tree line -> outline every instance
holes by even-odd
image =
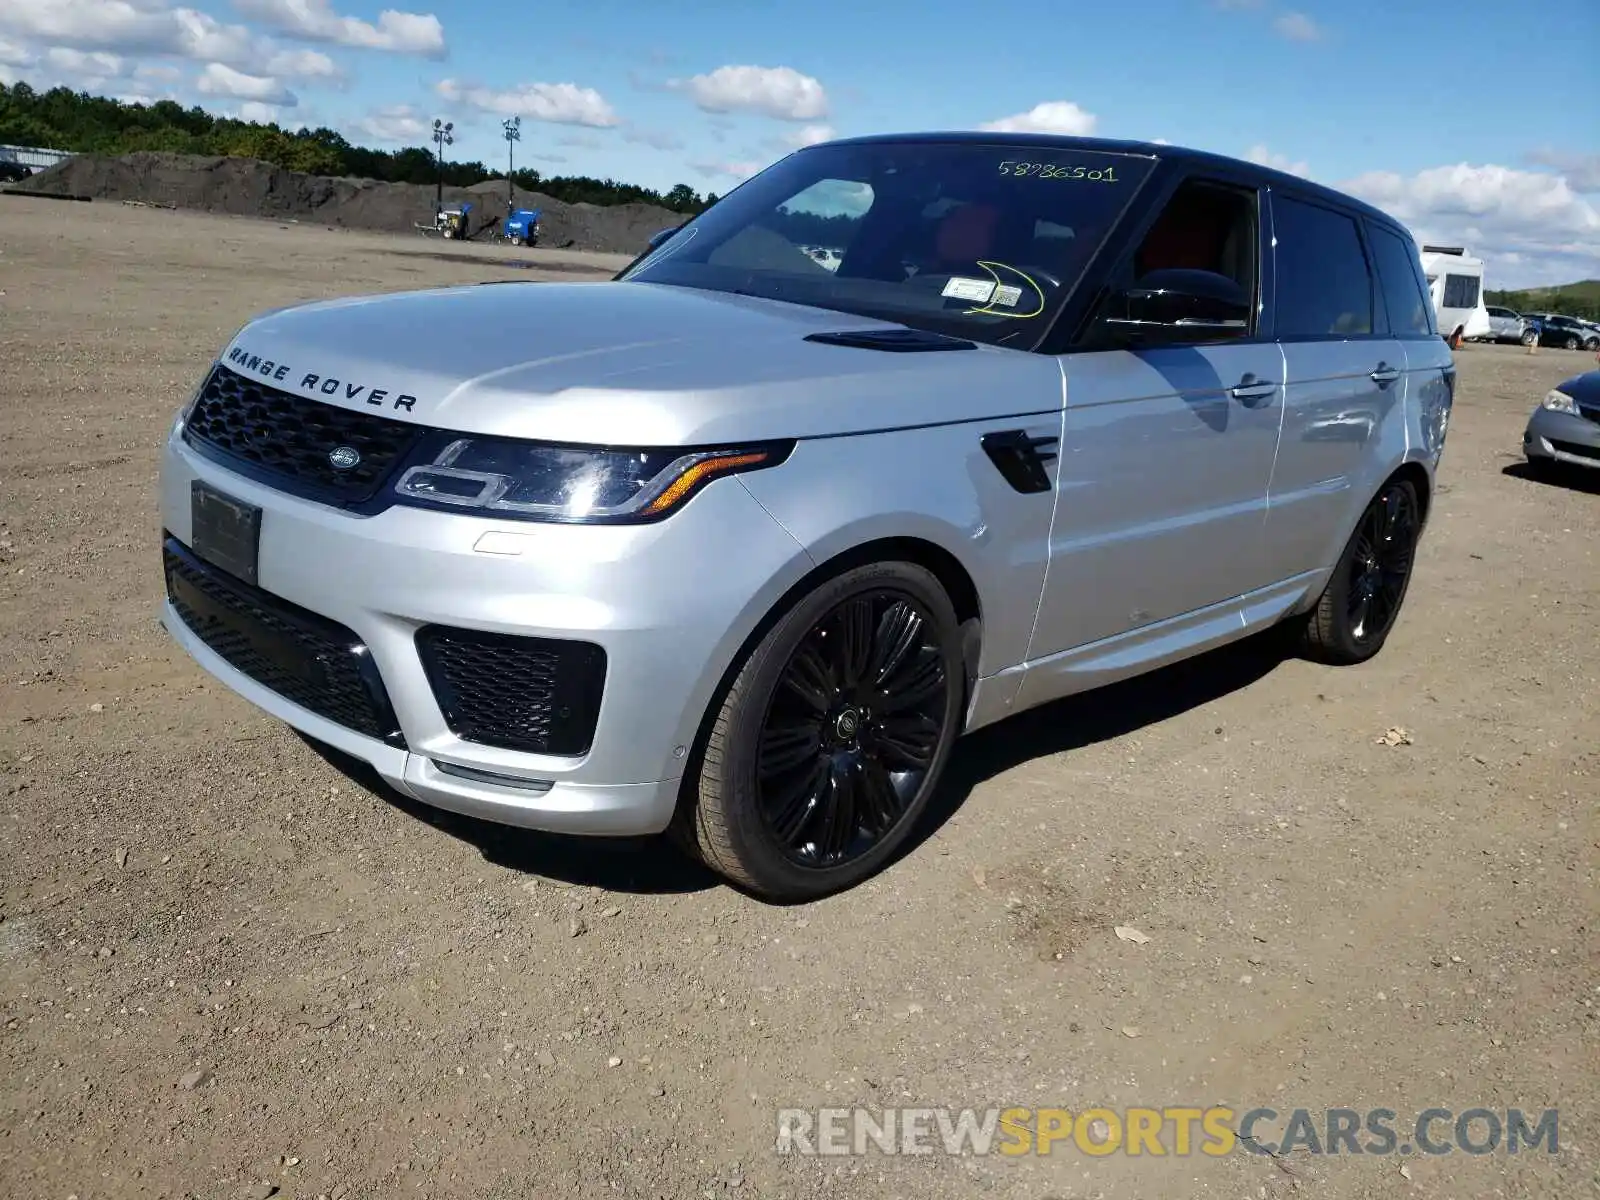
[[[306,174],[363,178],[387,182],[434,184],[441,174],[431,147],[409,147],[388,152],[354,145],[338,132],[325,127],[288,130],[278,125],[215,116],[196,106],[186,108],[176,102],[128,103],[59,87],[40,92],[23,81],[9,86],[0,83],[0,143],[81,153],[119,155],[142,151],[252,158]],[[525,167],[514,172],[513,179],[520,191],[536,191],[565,202],[610,205],[644,202],[687,214],[697,213],[717,199],[714,192],[703,197],[686,183],[663,192],[614,180],[580,176],[547,175]],[[506,176],[478,162],[444,161],[442,174],[446,185],[465,187]]]
[[[1556,287],[1520,290],[1485,290],[1484,297],[1487,304],[1506,307],[1519,313],[1536,312],[1552,312],[1587,320],[1600,320],[1600,280],[1586,280],[1576,283]]]

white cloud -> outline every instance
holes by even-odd
[[[336,81],[344,79],[344,73],[328,55],[317,51],[302,49],[284,49],[273,54],[265,60],[264,67],[267,74],[295,79]]]
[[[1246,158],[1251,162],[1293,175],[1310,178],[1308,162],[1291,160],[1288,156],[1271,151],[1266,145],[1257,143],[1246,152]]]
[[[12,42],[0,37],[0,66],[25,67],[33,65],[36,61],[36,56],[20,43]]]
[[[1088,136],[1094,133],[1098,118],[1071,101],[1051,101],[1040,103],[1028,111],[981,124],[980,129],[993,132],[1014,132],[1076,136]]]
[[[87,52],[65,47],[51,47],[44,55],[44,64],[63,78],[72,79],[85,89],[91,90],[121,76],[124,71],[124,60],[117,55],[102,51]]]
[[[133,75],[135,79],[148,82],[170,84],[175,83],[182,78],[182,71],[176,67],[162,64],[141,64],[135,68]]]
[[[504,90],[497,90],[446,79],[435,85],[436,92],[445,100],[504,116],[517,115],[545,122],[602,128],[618,126],[620,120],[606,99],[597,90],[570,83],[531,83]]]
[[[1427,169],[1407,177],[1393,172],[1369,172],[1339,184],[1340,188],[1364,199],[1409,225],[1419,241],[1463,246],[1485,258],[1491,287],[1511,287],[1564,282],[1600,276],[1600,207],[1580,195],[1561,177],[1495,165],[1460,164]]]
[[[750,161],[736,161],[732,162],[693,162],[688,165],[700,175],[707,177],[730,177],[742,180],[754,175],[761,169],[761,164]]]
[[[701,110],[712,113],[744,112],[792,121],[814,121],[828,116],[829,104],[825,89],[817,79],[786,66],[725,65],[709,73],[669,82],[667,87],[685,92]]]
[[[335,13],[328,0],[233,0],[234,7],[243,14],[294,39],[434,58],[443,58],[446,50],[442,26],[436,15],[385,10],[380,13],[376,24]]]
[[[669,130],[655,129],[637,126],[628,126],[622,135],[624,141],[633,144],[637,144],[664,151],[674,151],[682,149],[684,144],[680,137]],[[576,142],[568,142],[570,146]]]
[[[197,79],[197,90],[206,95],[228,97],[283,107],[294,107],[298,102],[297,96],[277,79],[245,73],[220,63],[209,63]]]
[[[352,130],[366,139],[382,142],[422,145],[429,139],[430,122],[411,105],[401,104],[377,108],[352,123]]]
[[[169,7],[164,0],[0,0],[0,32],[21,39],[20,47],[107,54],[144,61],[163,57],[222,65],[283,78],[336,81],[343,75],[330,58],[318,52],[290,50],[245,26],[224,24],[206,13],[191,8]],[[81,69],[63,79],[68,82],[85,78]],[[80,68],[93,66],[86,60]]]
[[[1600,154],[1569,153],[1547,149],[1540,149],[1528,153],[1525,157],[1528,162],[1553,168],[1562,176],[1573,190],[1582,193],[1600,193]]]
[[[788,147],[798,149],[831,140],[835,137],[835,130],[830,126],[825,124],[805,125],[797,130],[784,134],[782,140]]]
[[[556,139],[558,145],[575,148],[594,149],[600,148],[604,144],[600,138],[595,135],[587,133],[574,133],[561,136]]]
[[[1326,36],[1326,31],[1311,18],[1302,12],[1290,11],[1274,19],[1273,28],[1281,37],[1292,41],[1309,43],[1323,40]]]
[[[279,108],[271,104],[257,101],[247,101],[237,106],[230,114],[243,121],[264,124],[276,123],[279,116]]]

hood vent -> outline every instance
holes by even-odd
[[[976,342],[921,330],[905,328],[888,328],[821,332],[808,335],[804,340],[821,344],[845,346],[872,350],[903,353],[966,350],[977,349]]]

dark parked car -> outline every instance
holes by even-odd
[[[1574,350],[1600,350],[1600,335],[1582,321],[1566,315],[1551,313],[1527,314],[1540,324],[1539,346],[1556,347]]]
[[[1530,416],[1524,434],[1523,449],[1530,467],[1546,475],[1563,466],[1600,470],[1600,368],[1570,378],[1549,391]]]

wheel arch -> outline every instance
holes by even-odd
[[[951,551],[924,537],[890,534],[859,541],[817,562],[770,603],[724,664],[701,712],[690,747],[678,800],[679,814],[691,800],[685,791],[695,778],[709,733],[731,687],[748,656],[800,599],[826,581],[853,568],[875,562],[906,561],[922,567],[934,575],[950,600],[962,631],[965,674],[962,710],[966,708],[976,679],[982,642],[982,601],[973,575]]]

